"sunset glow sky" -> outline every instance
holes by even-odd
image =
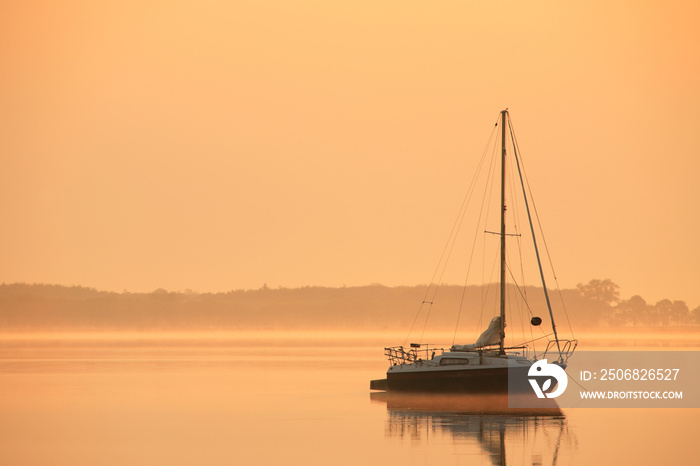
[[[597,278],[610,278],[621,286],[623,297],[639,294],[652,303],[663,298],[685,300],[692,309],[700,304],[700,3],[693,1],[386,1],[21,1],[0,3],[0,282],[56,283],[119,291],[185,290],[214,291],[271,286],[416,285],[429,281],[467,186],[500,110],[509,107],[562,287]]]

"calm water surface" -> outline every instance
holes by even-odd
[[[382,353],[384,342],[376,337],[320,334],[188,334],[172,335],[106,334],[3,335],[0,341],[0,465],[122,465],[341,464],[364,465],[416,464],[552,465],[587,464],[699,464],[700,453],[695,440],[700,427],[699,410],[621,409],[573,409],[546,416],[520,416],[493,414],[466,414],[464,407],[425,405],[369,394],[368,380],[382,377],[387,368]]]

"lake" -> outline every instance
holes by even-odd
[[[387,369],[382,347],[395,343],[380,333],[262,332],[218,333],[21,333],[0,335],[0,465],[192,465],[271,464],[339,465],[443,464],[528,465],[613,464],[700,464],[700,450],[695,442],[700,428],[700,413],[695,409],[562,409],[560,413],[542,415],[466,414],[463,409],[418,405],[399,399],[369,394],[369,380],[383,377]],[[698,349],[694,338],[674,345],[687,349]]]

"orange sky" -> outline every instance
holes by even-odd
[[[0,3],[0,281],[57,283],[120,291],[183,290],[213,291],[270,286],[400,284],[428,283],[472,173],[500,110],[509,106],[562,287],[595,278],[610,278],[621,285],[623,297],[640,294],[651,302],[664,298],[686,300],[692,308],[700,304],[700,116],[699,6],[695,1],[439,1],[420,1],[52,2],[21,0]],[[445,277],[450,283],[460,283],[463,277]]]

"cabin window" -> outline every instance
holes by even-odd
[[[440,361],[440,365],[465,365],[469,364],[469,359],[465,358],[442,358]]]

